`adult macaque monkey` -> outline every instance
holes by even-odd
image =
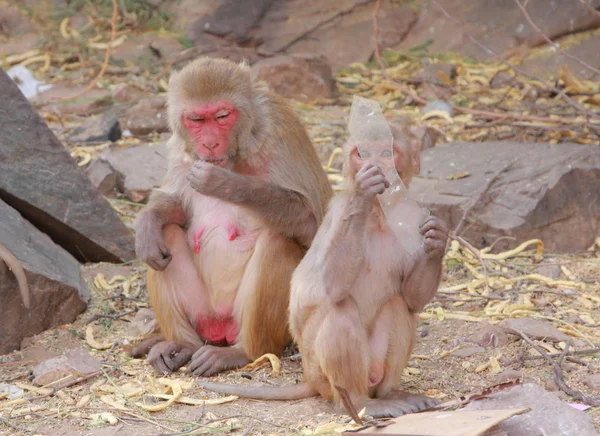
[[[159,373],[171,372],[188,363],[188,372],[200,376],[209,376],[224,370],[241,366],[265,353],[280,354],[291,338],[286,324],[291,275],[308,248],[322,220],[331,192],[330,185],[304,128],[289,106],[251,77],[249,67],[222,59],[200,58],[173,75],[170,80],[168,94],[168,117],[173,134],[168,144],[171,150],[167,173],[161,187],[153,192],[149,203],[136,220],[136,252],[150,267],[147,278],[149,295],[162,335],[133,349],[131,354],[139,356],[149,349],[148,360]]]
[[[389,185],[381,169],[363,160],[355,147],[347,144],[345,170],[347,185],[345,191],[334,198],[310,248],[293,275],[290,308],[291,332],[300,349],[306,383],[282,388],[230,386],[212,383],[203,383],[205,389],[262,399],[290,399],[319,394],[327,399],[333,399],[339,411],[343,405],[337,386],[345,389],[356,410],[367,407],[367,414],[375,417],[396,416],[426,409],[436,404],[436,400],[418,395],[412,395],[396,390],[414,346],[418,312],[432,299],[439,286],[448,231],[440,219],[429,216],[422,225],[420,231],[424,238],[423,246],[411,256],[405,251],[391,230],[376,199]],[[420,169],[420,140],[407,129],[391,126],[394,138],[393,159],[398,173],[406,186]],[[389,154],[389,145],[383,158]]]

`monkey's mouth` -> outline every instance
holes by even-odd
[[[215,165],[221,166],[225,165],[228,161],[228,159],[223,157],[221,158],[210,158],[202,157],[201,160]]]

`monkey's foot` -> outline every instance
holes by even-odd
[[[399,391],[391,392],[385,399],[371,399],[367,402],[366,409],[366,414],[375,417],[373,418],[395,417],[401,416],[406,414],[419,412],[433,407],[440,403],[436,399],[421,395],[414,395]]]
[[[158,343],[151,348],[148,354],[148,361],[159,374],[167,374],[177,370],[189,361],[193,354],[193,350],[175,342],[168,341],[164,341]]]
[[[205,345],[195,352],[186,371],[196,376],[210,376],[229,369],[239,368],[250,362],[245,352],[241,349],[234,347],[220,347],[209,345]]]

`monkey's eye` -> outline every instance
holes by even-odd
[[[225,110],[224,110],[217,112],[217,114],[215,116],[216,119],[223,119],[227,118],[230,114],[230,112]]]
[[[371,153],[369,151],[365,150],[362,150],[364,151],[358,153],[358,157],[361,159],[367,159],[371,157]]]
[[[380,156],[386,158],[392,157],[393,154],[391,150],[385,150],[381,152]]]
[[[204,120],[204,117],[201,116],[196,114],[192,114],[187,117],[188,119],[189,120],[193,122],[200,122]]]

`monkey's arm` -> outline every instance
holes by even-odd
[[[403,285],[403,295],[410,310],[414,313],[420,312],[425,306],[434,296],[438,289],[441,280],[442,272],[442,260],[445,250],[448,233],[446,226],[438,217],[430,216],[421,227],[421,234],[425,236],[423,250],[416,253],[415,256],[419,256],[415,265],[406,278]]]
[[[304,199],[299,193],[282,188],[272,183],[253,177],[242,175],[203,161],[197,161],[190,170],[187,177],[192,188],[204,195],[213,197],[248,208],[262,217],[270,227],[296,240],[305,247],[309,247],[317,229],[317,221],[314,214],[305,203]]]
[[[331,209],[341,208],[341,212],[329,222],[326,218],[319,231],[330,235],[326,246],[320,247],[323,251],[319,263],[327,297],[332,304],[338,304],[347,298],[357,278],[361,266],[365,259],[365,243],[367,218],[370,211],[369,203],[362,197],[353,195],[345,198],[343,203],[338,205],[330,205]]]
[[[136,254],[141,260],[145,262],[152,268],[158,271],[162,271],[170,263],[171,255],[163,240],[162,229],[166,224],[176,224],[183,226],[186,221],[186,215],[180,200],[177,196],[160,191],[154,191],[151,195],[150,199],[147,205],[139,214],[135,221],[134,226],[136,236],[135,243]]]

